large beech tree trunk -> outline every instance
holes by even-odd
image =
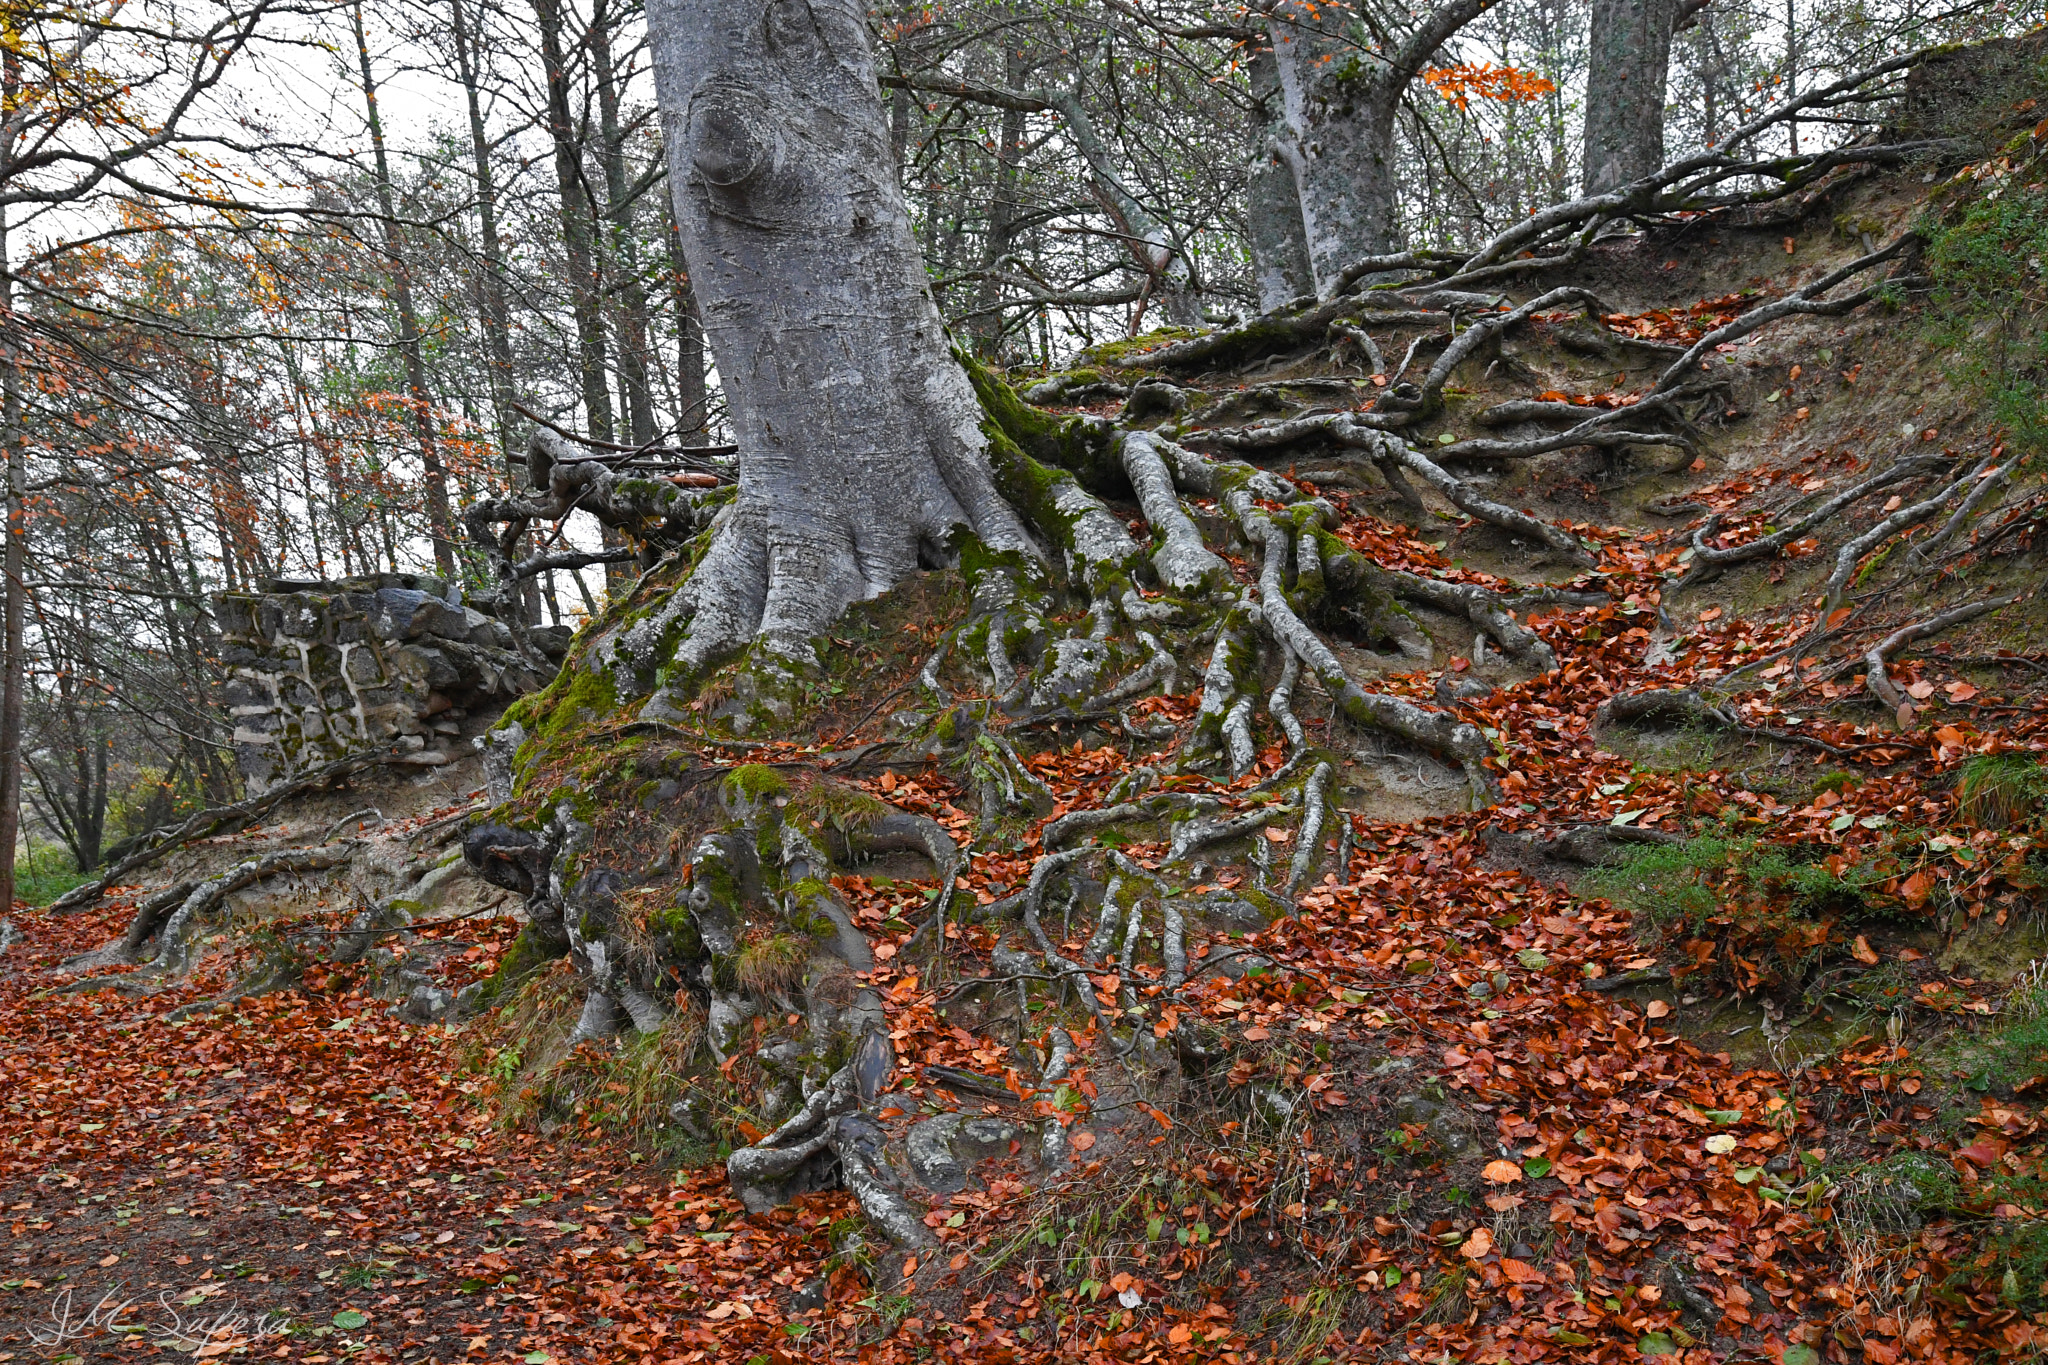
[[[656,0],[649,7],[649,30],[677,219],[707,337],[725,388],[741,464],[738,497],[684,594],[693,619],[677,657],[692,669],[756,638],[780,654],[807,660],[810,641],[852,602],[882,593],[919,565],[943,562],[962,528],[998,551],[1034,552],[1027,531],[993,485],[973,387],[949,348],[898,185],[890,131],[877,91],[862,5],[841,0]]]
[[[1310,0],[1279,0],[1268,17],[1289,137],[1284,151],[1291,157],[1317,293],[1330,294],[1340,271],[1357,260],[1398,250],[1395,120],[1405,88],[1458,29],[1488,8],[1494,0],[1445,0],[1393,44],[1372,44],[1348,8]]]
[[[1583,189],[1586,195],[1601,194],[1663,168],[1667,69],[1673,35],[1680,19],[1699,7],[1684,0],[1592,0],[1584,143]]]
[[[1349,10],[1302,0],[1287,0],[1275,9],[1271,32],[1289,138],[1285,148],[1291,157],[1308,252],[1318,293],[1326,290],[1342,268],[1363,257],[1395,250],[1394,116],[1401,91],[1372,58],[1362,57],[1343,29]]]

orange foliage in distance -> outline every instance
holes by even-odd
[[[1423,80],[1447,102],[1465,111],[1474,97],[1507,103],[1531,101],[1555,90],[1554,82],[1534,72],[1508,66],[1496,67],[1486,63],[1429,68],[1423,72]]]

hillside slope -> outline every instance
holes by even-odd
[[[254,883],[235,933],[192,940],[189,966],[64,963],[119,936],[158,882],[74,917],[22,913],[0,966],[12,1216],[0,1348],[24,1353],[69,1290],[72,1353],[133,1356],[90,1303],[140,1292],[137,1341],[198,1349],[162,1313],[233,1308],[217,1350],[313,1359],[1130,1360],[1944,1359],[2034,1355],[2048,1328],[2038,1089],[2048,1071],[2040,838],[2048,823],[2039,570],[2042,162],[2025,131],[1983,160],[1840,174],[1789,202],[1607,236],[1511,297],[1555,300],[1516,321],[1485,292],[1369,291],[1318,321],[1107,346],[1082,370],[985,384],[997,436],[1069,477],[1133,530],[1154,518],[1102,433],[1150,432],[1189,483],[1188,516],[1219,557],[1199,578],[1221,614],[1140,576],[1125,599],[1148,632],[1090,634],[1091,565],[1055,565],[1037,616],[991,601],[973,556],[853,610],[808,676],[744,668],[715,678],[677,718],[650,718],[644,648],[692,557],[672,556],[582,633],[556,683],[506,713],[486,767],[385,828],[389,884]],[[1698,340],[1886,249],[1884,282],[1855,310],[1787,318],[1708,350],[1669,398],[1655,387]],[[256,839],[189,854],[188,882],[260,853],[332,846],[346,793]],[[1456,475],[1456,498],[1371,433],[1459,339],[1435,410],[1400,433]],[[1372,692],[1484,737],[1473,753],[1362,723],[1339,678]],[[433,841],[460,830],[470,857],[433,906],[405,893]],[[1342,672],[1268,644],[1277,584]],[[1530,453],[1543,437],[1610,410],[1643,439]]]

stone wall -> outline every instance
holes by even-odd
[[[497,710],[516,696],[544,685],[552,671],[522,658],[505,623],[463,604],[461,591],[432,576],[385,574],[330,582],[267,580],[258,594],[222,593],[213,598],[229,677],[225,690],[238,765],[251,795],[338,757],[366,750],[409,750],[423,766],[445,762],[471,711]],[[566,627],[528,632],[541,654],[558,658],[566,641]]]

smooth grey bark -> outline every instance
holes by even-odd
[[[664,219],[669,258],[672,305],[676,319],[677,341],[676,428],[679,442],[687,448],[709,445],[709,420],[704,341],[702,325],[672,207],[664,204]]]
[[[1348,9],[1313,0],[1279,0],[1268,19],[1289,137],[1284,149],[1294,171],[1317,293],[1334,293],[1343,269],[1358,259],[1391,253],[1397,246],[1395,120],[1405,88],[1450,37],[1489,7],[1493,0],[1445,0],[1406,33],[1375,43]]]
[[[1289,138],[1278,66],[1270,45],[1254,45],[1248,68],[1250,91],[1257,104],[1251,118],[1245,221],[1260,312],[1271,312],[1294,298],[1314,292],[1314,280],[1303,223],[1301,200],[1287,146]]]
[[[1672,37],[1681,16],[1689,11],[1684,0],[1592,0],[1583,156],[1583,193],[1601,194],[1659,171],[1663,166],[1666,87]]]
[[[739,491],[702,562],[676,599],[693,616],[677,658],[692,670],[753,639],[791,659],[810,660],[810,641],[851,603],[883,592],[921,564],[943,562],[958,531],[970,531],[995,550],[1036,554],[1029,535],[994,485],[974,390],[949,347],[899,187],[890,129],[876,90],[863,5],[844,0],[653,0],[647,17],[676,216],[707,338],[722,380],[739,455]]]
[[[1133,256],[1152,277],[1162,312],[1175,324],[1193,326],[1203,322],[1189,259],[1167,224],[1148,209],[1124,183],[1077,92],[1055,88],[1048,95],[1049,102],[1062,113],[1070,138],[1091,168],[1094,191],[1100,204],[1125,228]]]

